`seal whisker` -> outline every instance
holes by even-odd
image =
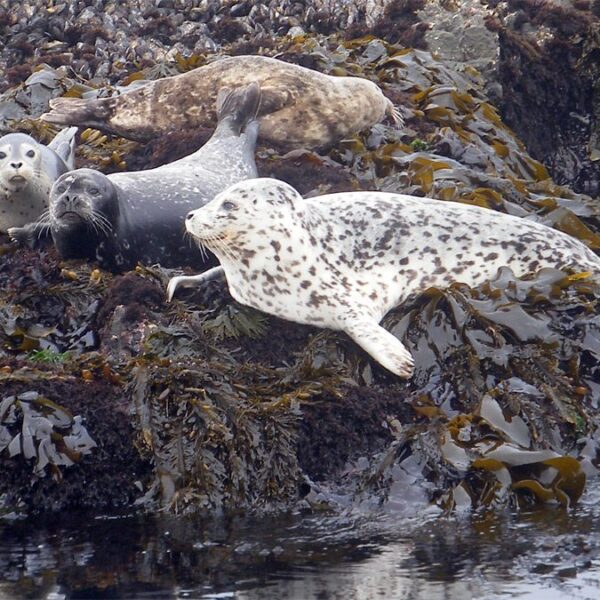
[[[202,240],[197,238],[198,243],[199,243],[205,248],[215,253],[216,254],[220,254],[227,257],[225,250],[224,250],[216,237],[211,235],[203,236]]]
[[[45,223],[50,223],[50,211],[51,210],[47,209],[41,213],[39,217],[36,221],[36,223],[41,225]]]
[[[235,262],[235,256],[231,249],[223,239],[217,236],[213,236],[211,239],[211,243],[215,245],[220,251],[223,255],[231,261]]]
[[[106,236],[108,232],[106,231],[104,227],[101,223],[91,216],[91,217],[88,221],[95,233],[99,235],[102,235]]]
[[[46,222],[41,224],[40,224],[38,228],[38,239],[40,239],[48,234],[51,228],[51,224],[50,222]]]
[[[50,209],[46,209],[35,222],[35,230],[37,230],[37,238],[40,239],[48,233],[50,229],[52,222],[50,215]]]
[[[201,255],[204,260],[208,260],[209,253],[209,249],[206,245],[202,243],[198,243],[198,245]]]
[[[198,240],[186,229],[184,229],[183,236],[189,247],[195,246],[199,249],[201,257],[204,261],[208,260],[208,252],[205,246]]]
[[[196,238],[190,233],[186,231],[186,236],[189,241],[197,246],[200,252],[201,257],[205,260],[207,260],[209,250],[207,246],[200,240]]]
[[[224,254],[217,240],[212,236],[206,236],[202,239],[196,238],[196,239],[199,244],[206,249],[216,253]]]
[[[100,228],[105,235],[108,235],[112,232],[113,228],[112,224],[106,216],[96,209],[92,208],[90,215],[91,220],[97,223]]]

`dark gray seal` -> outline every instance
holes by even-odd
[[[46,147],[27,134],[19,133],[8,134],[0,138],[0,232],[6,233],[10,227],[20,227],[37,220],[48,207],[48,197],[52,184],[62,174],[74,168],[74,157],[76,126],[60,131]]]
[[[225,274],[232,297],[241,303],[292,321],[344,331],[379,363],[398,376],[408,378],[413,370],[413,357],[398,339],[378,324],[389,310],[431,286],[446,286],[456,281],[475,286],[493,277],[500,267],[507,266],[518,276],[548,267],[588,271],[600,278],[600,258],[578,240],[539,223],[475,206],[396,194],[367,191],[335,194],[305,199],[289,185],[275,179],[256,179],[234,185],[200,209],[192,211],[186,219],[186,229],[202,244],[217,256],[222,265],[197,276],[172,278],[167,291],[170,300],[179,285],[195,285]]]
[[[215,122],[214,106],[217,90],[224,86],[233,88],[255,82],[260,84],[262,95],[260,113],[260,139],[280,146],[291,147],[317,147],[330,145],[378,122],[388,115],[401,123],[400,114],[376,84],[366,79],[355,77],[332,77],[307,68],[263,56],[240,56],[222,59],[180,75],[151,82],[113,97],[81,99],[60,98],[49,101],[52,110],[41,118],[54,123],[83,125],[100,129],[133,139],[144,141],[177,128],[206,127]]]
[[[256,83],[245,88],[221,91],[217,101],[218,124],[212,137],[202,148],[187,157],[151,170],[105,175],[91,169],[80,169],[63,174],[52,187],[48,215],[38,223],[38,228],[48,227],[61,258],[84,258],[98,261],[101,267],[113,270],[126,270],[141,262],[147,264],[159,263],[166,267],[205,264],[200,251],[184,237],[184,217],[190,210],[201,206],[231,184],[257,175],[254,154],[258,125],[255,119],[260,101],[260,88]],[[11,230],[11,235],[22,242],[25,232]]]

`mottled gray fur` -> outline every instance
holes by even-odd
[[[201,206],[232,184],[257,175],[254,154],[258,125],[255,119],[260,101],[260,88],[256,83],[233,91],[223,87],[218,100],[219,122],[213,135],[205,145],[189,156],[151,170],[106,175],[91,169],[79,169],[62,175],[52,187],[48,214],[38,225],[39,229],[48,228],[62,258],[86,258],[98,261],[104,268],[122,270],[133,267],[138,261],[147,264],[158,262],[164,266],[202,265],[202,255],[184,237],[184,217],[190,210]],[[10,232],[21,241],[33,235],[31,231]]]

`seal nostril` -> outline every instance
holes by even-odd
[[[17,162],[19,163],[11,163],[11,166],[15,169],[19,169],[22,165],[23,163],[21,162]]]

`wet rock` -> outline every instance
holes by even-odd
[[[62,471],[61,486],[49,476],[32,480],[32,459],[0,453],[4,477],[0,490],[6,510],[49,511],[81,507],[104,510],[132,505],[183,512],[258,511],[354,506],[391,509],[410,495],[445,508],[523,506],[544,502],[574,503],[598,465],[599,339],[597,314],[598,287],[583,274],[549,271],[522,280],[505,271],[477,290],[458,283],[446,289],[433,289],[387,315],[384,325],[407,344],[418,359],[414,379],[403,383],[382,369],[344,335],[288,323],[236,304],[221,282],[186,292],[172,304],[164,304],[163,291],[172,271],[144,266],[119,278],[79,261],[60,262],[51,246],[18,251],[3,237],[0,242],[0,378],[9,397],[33,391],[79,416],[98,447]],[[406,128],[385,122],[318,153],[262,147],[257,152],[259,172],[286,180],[308,195],[354,189],[390,190],[478,205],[541,221],[570,233],[595,249],[600,249],[600,212],[595,200],[556,183],[505,122],[488,95],[489,81],[467,63],[459,69],[424,50],[404,48],[395,41],[423,42],[422,2],[369,3],[375,10],[368,18],[358,3],[327,3],[340,14],[312,13],[299,3],[285,3],[277,15],[270,3],[256,10],[243,3],[190,2],[175,16],[168,3],[107,3],[44,8],[26,0],[12,12],[0,14],[0,26],[28,34],[14,47],[0,50],[0,61],[22,52],[3,97],[5,127],[29,131],[42,138],[52,134],[34,119],[52,94],[110,94],[143,81],[187,71],[215,57],[190,51],[206,43],[222,52],[259,51],[329,73],[359,75],[377,82],[405,115]],[[178,131],[144,145],[85,129],[78,152],[78,163],[108,171],[150,168],[194,151],[209,131]],[[35,39],[57,63],[34,73],[26,44]],[[380,38],[314,34],[343,24],[352,32],[381,31]],[[533,36],[533,16],[522,7],[510,26]],[[96,28],[95,39],[79,39],[87,26]],[[381,13],[407,19],[377,22]],[[302,35],[285,36],[290,27],[302,27]],[[53,18],[65,35],[45,26]],[[71,53],[70,68],[56,66]],[[15,85],[21,71],[28,80]]]
[[[600,194],[599,130],[600,126],[598,107],[600,103],[599,83],[600,71],[598,67],[600,18],[588,9],[553,3],[507,2],[500,5],[495,19],[488,22],[489,27],[498,33],[500,42],[500,53],[498,65],[498,79],[502,86],[501,108],[505,120],[519,135],[535,158],[545,163],[558,183],[570,183],[576,190],[595,196]]]

